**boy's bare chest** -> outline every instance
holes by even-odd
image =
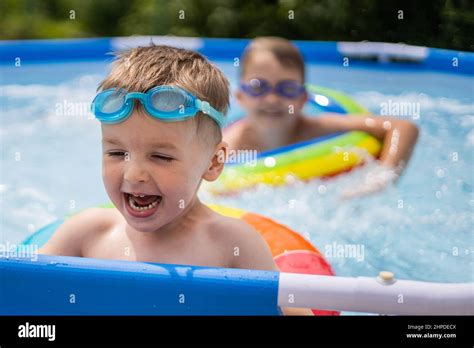
[[[263,136],[259,134],[254,130],[249,127],[240,126],[240,129],[236,129],[237,134],[235,144],[237,149],[252,149],[261,152],[296,143],[327,135],[323,128],[320,128],[311,126],[304,121],[291,131],[289,128],[284,137],[279,137],[269,131],[267,135]]]
[[[208,240],[205,236],[200,237],[163,240],[159,242],[153,241],[148,242],[134,240],[128,237],[124,231],[115,231],[114,233],[110,233],[97,240],[92,247],[88,248],[87,252],[82,256],[86,257],[136,261],[173,264],[182,264],[202,266],[221,267],[228,267],[225,256],[222,251],[212,240]]]

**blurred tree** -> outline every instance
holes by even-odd
[[[282,36],[291,39],[307,40],[404,42],[411,44],[473,51],[474,47],[472,36],[474,29],[474,2],[470,0],[434,0],[430,1],[396,0],[258,0],[127,0],[0,0],[0,39],[52,38],[144,35],[172,35],[183,36],[251,38],[264,35]]]

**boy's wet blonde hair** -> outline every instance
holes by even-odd
[[[157,86],[166,85],[176,85],[185,89],[201,100],[206,101],[213,107],[225,115],[229,106],[229,84],[225,76],[216,66],[212,64],[202,55],[194,51],[163,45],[155,45],[134,48],[116,54],[116,59],[112,65],[111,71],[99,85],[99,91],[111,88],[122,88],[129,92],[140,92],[144,93]],[[200,112],[193,120],[196,120],[198,133],[202,133],[208,140],[210,135],[216,145],[222,138],[221,128],[208,116]]]
[[[286,39],[278,37],[260,37],[251,41],[244,51],[242,57],[242,61],[240,75],[244,76],[246,67],[250,64],[253,55],[259,52],[266,51],[272,53],[279,63],[284,67],[298,70],[300,72],[303,83],[305,79],[305,67],[304,60],[298,48],[290,41]]]

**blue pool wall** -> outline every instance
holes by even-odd
[[[234,60],[240,57],[244,49],[250,40],[246,39],[187,38],[171,37],[131,37],[129,38],[98,38],[76,39],[28,40],[6,41],[0,41],[0,64],[14,64],[20,59],[22,64],[28,64],[52,61],[77,60],[113,60],[111,53],[121,49],[128,44],[132,47],[138,42],[142,45],[147,45],[152,41],[156,44],[162,43],[195,49],[212,60]],[[421,57],[415,53],[413,61],[402,62],[380,59],[387,56],[375,56],[368,60],[349,57],[351,66],[379,66],[385,69],[395,68],[425,70],[462,74],[474,74],[474,53],[434,48],[427,48],[398,44],[371,43],[377,47],[384,48],[391,45],[391,53],[399,47],[401,51],[408,50],[425,52]],[[342,64],[347,57],[341,51],[341,43],[336,42],[308,41],[293,41],[301,51],[307,63],[325,63]],[[360,47],[360,54],[367,53],[367,42],[354,43],[356,49],[355,53],[357,57],[357,47]]]
[[[0,301],[0,315],[277,315],[281,313],[277,305],[279,277],[279,272],[219,268],[96,259],[64,256],[36,255],[38,259],[32,260],[19,256],[0,257],[0,270],[2,282]]]

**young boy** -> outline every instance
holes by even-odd
[[[252,41],[243,53],[240,78],[241,84],[235,97],[247,112],[247,118],[228,128],[224,134],[224,138],[231,149],[248,149],[264,151],[337,132],[356,130],[365,131],[384,142],[380,157],[380,165],[363,186],[345,193],[345,198],[379,190],[398,178],[408,162],[417,140],[418,132],[417,127],[410,121],[381,116],[343,117],[336,114],[328,114],[315,117],[308,117],[302,114],[302,109],[307,100],[307,94],[304,88],[305,76],[305,68],[303,59],[298,49],[289,40],[273,37],[262,37]]]
[[[90,208],[68,219],[39,252],[47,254],[205,266],[268,270],[277,270],[267,244],[254,229],[243,221],[219,215],[200,202],[196,194],[202,180],[215,181],[223,169],[219,154],[226,151],[226,144],[222,140],[221,128],[229,102],[228,82],[222,73],[198,53],[166,46],[152,46],[132,49],[119,55],[110,73],[100,85],[101,92],[96,96],[93,105],[94,114],[101,121],[103,162],[103,179],[106,190],[115,208]],[[291,309],[284,313],[309,314],[309,310]],[[239,247],[239,256],[234,256],[234,247]]]

